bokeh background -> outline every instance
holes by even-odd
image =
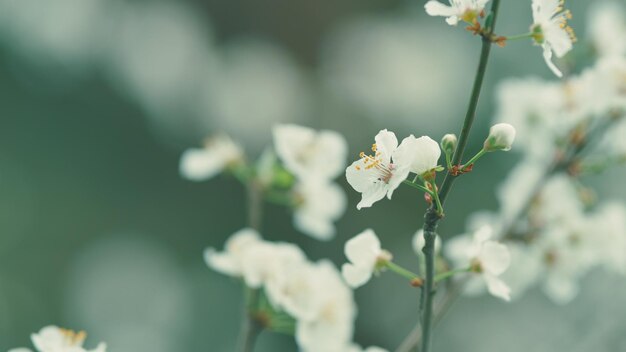
[[[376,131],[387,127],[402,136],[427,134],[437,139],[446,132],[458,132],[478,58],[479,40],[423,13],[423,1],[375,0],[178,0],[0,0],[0,350],[29,345],[29,334],[50,323],[89,331],[88,346],[104,339],[113,352],[233,351],[241,313],[241,286],[235,281],[208,270],[201,257],[205,246],[221,247],[228,235],[245,226],[245,192],[235,180],[224,177],[196,184],[178,176],[179,154],[214,132],[226,132],[244,144],[251,156],[270,143],[271,126],[281,121],[340,131],[348,139],[352,156],[368,147]],[[582,295],[566,306],[556,306],[536,290],[511,305],[488,297],[463,299],[437,329],[434,344],[438,351],[626,351],[626,283],[622,278],[595,271],[583,283]],[[350,206],[338,225],[338,236],[331,242],[316,242],[293,229],[287,209],[266,205],[263,232],[266,238],[299,243],[312,259],[329,258],[341,265],[343,242],[368,226],[374,229],[401,264],[414,261],[409,240],[421,222],[424,207],[409,188],[368,210],[356,211],[357,193],[349,191]],[[394,276],[385,276],[356,291],[359,308],[355,341],[394,349],[416,321],[416,293]],[[475,210],[497,208],[494,188],[506,177],[517,156],[500,152],[455,185],[440,232],[446,237],[463,232],[465,218]],[[521,40],[494,51],[470,149],[478,150],[491,120],[496,84],[505,77],[550,76],[538,49]],[[526,31],[531,20],[530,1],[503,0],[497,32],[512,34]],[[622,169],[615,169],[608,175],[588,180],[602,197],[626,199]],[[294,343],[287,337],[265,334],[260,338],[257,351],[296,351]],[[574,15],[573,26],[584,40],[587,9],[598,1],[568,1]]]

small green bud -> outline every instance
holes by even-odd
[[[442,149],[446,154],[451,155],[453,154],[456,148],[458,140],[456,135],[452,134],[447,134],[443,136],[443,137],[440,144],[441,144]]]

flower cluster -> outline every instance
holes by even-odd
[[[567,22],[571,17],[571,13],[563,8],[564,0],[533,0],[531,5],[533,20],[529,33],[524,35],[509,37],[493,35],[490,28],[485,29],[479,20],[485,16],[485,7],[489,0],[450,0],[450,5],[445,5],[436,0],[429,0],[425,5],[426,13],[432,16],[444,16],[448,24],[455,26],[462,21],[470,25],[466,28],[475,34],[479,34],[501,46],[505,45],[507,40],[514,38],[531,38],[535,44],[542,47],[544,60],[552,72],[559,77],[564,75],[552,61],[553,54],[560,58],[567,54],[572,48],[577,39],[572,28],[568,26]],[[603,33],[605,28],[600,28],[597,32]]]
[[[83,347],[84,340],[86,339],[86,334],[84,331],[78,332],[60,328],[56,326],[46,326],[37,333],[32,333],[31,338],[32,342],[38,352],[106,352],[106,346],[104,343],[100,343],[95,349],[88,350]],[[27,348],[17,348],[9,351],[10,352],[31,352],[31,350]]]
[[[285,322],[285,315],[294,321],[296,339],[301,350],[313,352],[333,352],[360,351],[360,348],[352,343],[353,324],[356,313],[356,309],[352,292],[344,282],[335,266],[327,260],[316,262],[309,261],[301,250],[295,245],[281,242],[274,243],[263,240],[257,232],[251,229],[243,229],[234,234],[227,242],[223,253],[209,247],[205,252],[205,261],[213,270],[242,279],[247,287],[261,292],[271,306],[271,311],[258,310],[254,312],[269,330],[283,331],[290,322]],[[375,349],[369,349],[365,351],[383,351]]]
[[[294,224],[301,231],[317,239],[328,240],[334,236],[335,232],[334,222],[342,216],[346,207],[346,197],[342,189],[333,181],[345,169],[347,150],[347,144],[341,135],[333,131],[316,131],[310,128],[296,125],[286,124],[275,126],[273,130],[274,148],[265,150],[255,165],[247,163],[243,148],[226,136],[220,135],[209,139],[203,148],[192,148],[183,153],[180,163],[180,171],[182,176],[190,180],[197,181],[207,180],[223,172],[232,173],[244,183],[262,193],[266,200],[290,207],[294,212]]]
[[[505,276],[515,289],[517,295],[521,294],[529,287],[536,283],[541,283],[546,294],[557,303],[566,303],[572,300],[578,292],[580,280],[593,268],[602,267],[619,274],[626,274],[626,207],[622,203],[609,201],[597,206],[590,205],[587,190],[578,188],[577,184],[570,177],[562,175],[551,178],[530,207],[528,218],[522,223],[515,227],[509,237],[515,241],[510,244],[513,254],[513,267]]]

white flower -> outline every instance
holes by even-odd
[[[296,227],[303,232],[319,240],[329,240],[333,238],[335,234],[335,228],[333,222],[339,219],[345,211],[347,203],[345,193],[342,188],[335,184],[324,180],[308,179],[309,180],[295,185],[294,190],[297,200],[294,215],[294,222]]]
[[[226,135],[219,135],[207,140],[204,148],[195,148],[186,150],[181,157],[180,164],[180,172],[183,177],[193,181],[201,181],[209,179],[220,173],[226,168],[243,160],[244,156],[243,150]]]
[[[311,319],[299,319],[296,327],[296,340],[302,352],[345,352],[352,339],[353,325],[356,309],[352,292],[343,281],[339,273],[333,264],[327,261],[322,261],[314,265],[318,282],[317,289],[312,292],[315,301],[309,301],[316,306],[317,314]]]
[[[601,2],[592,7],[590,13],[588,23],[588,29],[593,46],[599,57],[616,56],[622,56],[626,55],[626,25],[625,6],[616,2]]]
[[[344,249],[345,254],[350,262],[342,265],[342,274],[349,287],[356,288],[366,283],[371,277],[376,268],[377,264],[380,260],[391,260],[391,255],[387,252],[382,250],[380,242],[373,230],[368,229],[346,242]]]
[[[563,4],[564,0],[533,0],[532,5],[532,10],[534,22],[531,28],[535,42],[542,46],[544,58],[548,66],[556,76],[562,77],[561,71],[556,67],[552,61],[553,52],[559,59],[572,49],[573,44],[576,40],[572,29],[567,24],[567,20],[572,17],[569,11],[563,11]]]
[[[226,242],[224,252],[218,252],[213,248],[207,248],[204,252],[204,260],[209,267],[223,274],[237,277],[242,275],[242,264],[246,249],[250,246],[257,244],[261,242],[261,238],[257,231],[250,228],[245,228],[234,233]]]
[[[433,16],[442,16],[447,17],[446,22],[450,25],[457,25],[460,20],[471,23],[483,14],[484,7],[489,0],[449,0],[450,5],[445,5],[435,0],[430,0],[425,5],[425,9],[428,15]]]
[[[94,350],[86,350],[83,346],[86,335],[85,331],[77,332],[60,328],[56,326],[46,326],[37,333],[31,334],[31,340],[37,351],[42,352],[106,352],[106,344],[100,343]],[[31,350],[26,348],[12,349],[11,352],[26,352]]]
[[[591,215],[592,227],[595,231],[593,235],[592,244],[596,249],[600,263],[608,269],[621,274],[626,274],[626,207],[623,203],[615,201],[610,201],[603,204],[601,208]]]
[[[487,138],[484,143],[484,150],[489,151],[495,151],[497,150],[508,151],[510,150],[515,139],[516,134],[516,130],[512,125],[505,123],[498,123],[490,128],[489,136]]]
[[[247,287],[258,288],[264,285],[268,285],[275,280],[279,279],[289,267],[300,264],[306,261],[306,257],[300,248],[293,244],[281,242],[274,243],[272,242],[263,241],[252,245],[244,249],[241,260],[242,275]]]
[[[446,251],[449,257],[459,266],[470,266],[473,272],[478,273],[482,280],[473,280],[468,283],[468,293],[478,293],[485,285],[490,294],[506,301],[510,301],[510,289],[505,282],[499,278],[509,267],[511,260],[510,253],[506,246],[489,239],[493,236],[493,229],[489,226],[484,226],[473,233],[472,237],[464,236],[454,238],[447,243]]]
[[[354,189],[362,194],[362,200],[358,203],[357,208],[369,207],[386,196],[390,199],[394,191],[407,177],[411,171],[415,172],[420,174],[436,166],[440,153],[438,144],[427,137],[416,138],[412,135],[404,139],[399,147],[395,134],[386,130],[379,131],[375,138],[376,143],[371,147],[375,154],[371,156],[361,152],[361,159],[356,161],[346,169],[346,177],[348,182]]]
[[[344,138],[339,133],[332,131],[316,131],[310,128],[291,124],[276,125],[273,130],[274,144],[278,155],[288,170],[301,179],[312,178],[317,178],[327,180],[333,179],[337,177],[345,167],[346,163],[347,149],[347,144]]]

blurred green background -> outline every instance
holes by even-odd
[[[427,134],[438,140],[446,132],[458,132],[478,55],[479,39],[422,13],[423,1],[329,0],[134,1],[114,0],[0,0],[0,350],[29,345],[29,334],[48,324],[89,331],[88,347],[104,339],[112,351],[233,351],[239,325],[242,289],[237,282],[208,270],[201,257],[205,246],[221,247],[226,238],[245,225],[245,192],[237,182],[224,176],[201,184],[183,180],[178,173],[178,158],[184,149],[198,145],[204,136],[223,130],[244,143],[252,156],[269,143],[271,126],[281,121],[340,131],[349,141],[351,156],[368,147],[376,131],[386,127],[402,136]],[[594,272],[583,284],[583,292],[573,303],[559,308],[535,290],[519,301],[509,305],[488,297],[463,299],[436,332],[435,347],[441,351],[626,351],[626,284],[623,279]],[[304,248],[311,259],[330,258],[339,266],[343,261],[343,242],[365,228],[372,227],[401,264],[411,265],[410,239],[421,222],[424,205],[409,188],[367,210],[356,211],[357,194],[341,178],[350,200],[348,211],[338,224],[338,235],[331,243],[316,242],[293,229],[287,209],[266,205],[263,232],[267,239],[295,242]],[[354,339],[361,344],[394,348],[415,323],[417,293],[395,277],[385,276],[355,292],[360,309]],[[455,186],[441,231],[444,237],[462,233],[466,216],[480,209],[497,209],[494,189],[515,163],[516,155],[496,154]],[[525,42],[514,42],[505,49],[495,48],[469,151],[478,150],[490,122],[496,83],[506,77],[540,76],[551,78],[538,49]],[[498,32],[510,34],[525,32],[530,22],[530,1],[503,0]],[[621,170],[590,182],[603,195],[626,199]],[[295,344],[285,337],[266,334],[259,341],[257,351],[295,351]],[[576,32],[584,39],[584,22],[590,1],[570,0]]]

